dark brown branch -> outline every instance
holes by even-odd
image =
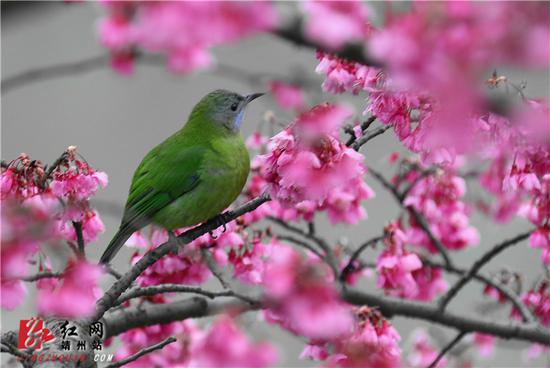
[[[454,328],[460,331],[469,332],[478,332],[493,335],[505,339],[515,339],[536,342],[546,345],[550,345],[550,330],[539,326],[517,324],[513,322],[509,323],[500,323],[489,321],[486,319],[459,315],[446,311],[442,313],[437,305],[432,305],[427,303],[405,300],[391,297],[375,295],[350,289],[346,289],[343,293],[344,299],[350,303],[357,305],[368,305],[374,307],[378,307],[383,314],[389,317],[394,316],[401,316],[424,320],[430,322]]]
[[[469,271],[458,280],[448,292],[444,295],[439,303],[439,308],[443,311],[456,294],[474,277],[483,266],[505,249],[518,243],[523,240],[528,238],[532,231],[529,231],[518,235],[495,246],[487,252],[473,264]]]
[[[164,304],[144,304],[135,307],[112,310],[106,313],[102,320],[105,330],[105,338],[118,335],[133,328],[169,323],[175,321],[179,321],[191,318],[198,318],[218,314],[228,309],[245,311],[257,308],[251,304],[235,298],[224,301],[218,300],[210,301],[204,298],[198,297],[188,299]]]
[[[379,61],[375,60],[367,55],[367,51],[361,44],[349,44],[337,51],[326,50],[326,48],[306,38],[302,31],[302,23],[301,19],[296,19],[287,26],[272,32],[277,36],[296,45],[315,49],[324,50],[338,56],[338,57],[366,65],[380,67],[382,66]]]
[[[485,333],[505,339],[516,339],[550,345],[550,330],[539,326],[492,322],[482,318],[476,318],[454,314],[448,311],[441,313],[438,306],[427,303],[376,295],[346,288],[342,293],[342,297],[351,304],[358,305],[367,305],[379,308],[382,313],[388,317],[401,316],[423,320],[453,328],[466,333],[473,332]],[[117,335],[134,328],[166,323],[192,318],[204,317],[220,313],[228,309],[244,311],[253,310],[259,307],[234,298],[225,301],[217,300],[212,301],[199,297],[186,300],[163,304],[145,304],[134,307],[109,311],[103,318],[106,334],[106,338]]]
[[[219,282],[223,289],[230,289],[229,285],[221,273],[217,268],[208,249],[201,249],[201,253],[204,259],[206,264],[210,271]]]
[[[455,338],[446,345],[428,367],[429,368],[435,368],[439,362],[444,356],[444,355],[457,345],[466,334],[466,333],[461,331],[457,334]]]
[[[119,297],[145,269],[152,265],[162,257],[172,251],[174,247],[173,241],[169,241],[148,252],[127,272],[118,280],[105,293],[97,302],[96,312],[87,322],[91,322],[99,320],[103,315],[116,301]],[[223,216],[223,220],[214,219],[189,230],[177,237],[181,242],[185,244],[190,242],[204,234],[214,230],[220,226],[237,218],[246,213],[254,210],[264,203],[270,200],[269,195],[265,194],[246,203],[235,210],[226,212]]]
[[[104,368],[117,368],[134,361],[147,354],[163,348],[167,345],[178,340],[175,337],[171,336],[156,344],[152,345],[137,352],[137,353],[130,356],[117,362],[108,365]]]

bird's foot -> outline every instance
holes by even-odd
[[[217,228],[221,226],[223,227],[222,233],[225,233],[227,229],[226,224],[231,221],[233,220],[233,213],[230,211],[226,211],[228,212],[222,213],[220,214],[211,219],[210,221],[214,222],[214,223],[216,227]],[[214,236],[212,231],[209,231],[210,235],[215,239],[218,237]]]
[[[212,239],[216,240],[217,238],[217,237],[212,230],[208,232],[210,233],[209,234]]]

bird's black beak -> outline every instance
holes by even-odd
[[[246,104],[247,104],[256,99],[264,95],[266,93],[252,93],[254,94],[247,95],[245,98]]]

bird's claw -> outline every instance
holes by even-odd
[[[217,238],[217,236],[213,233],[212,229],[210,232],[209,230],[209,235],[210,235],[212,239],[216,240]]]

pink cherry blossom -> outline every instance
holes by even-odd
[[[400,339],[399,335],[392,325],[378,312],[368,307],[355,308],[357,322],[356,327],[352,333],[342,338],[328,341],[316,340],[307,345],[301,355],[302,358],[325,361],[331,366],[338,367],[358,367],[373,368],[386,367],[401,367],[401,351],[398,344]]]
[[[135,50],[141,49],[147,52],[158,53],[166,56],[169,69],[175,72],[186,73],[209,66],[212,62],[212,57],[209,52],[210,47],[235,41],[253,34],[270,30],[278,23],[278,17],[270,2],[255,2],[245,3],[233,1],[198,2],[130,2],[102,1],[108,15],[99,24],[99,32],[101,43],[110,50],[114,60],[113,66],[119,71],[126,73],[131,72],[131,61]]]
[[[305,29],[305,33],[307,37],[331,49],[339,49],[345,44],[360,40],[367,36],[370,30],[368,23],[368,9],[364,3],[353,1],[323,1],[309,0],[303,6],[306,14]]]
[[[20,280],[5,280],[2,278],[0,285],[0,291],[1,301],[0,305],[3,309],[12,310],[23,303],[28,292],[26,286],[24,282]]]
[[[415,184],[404,200],[404,205],[412,207],[423,215],[428,222],[431,230],[444,246],[450,249],[457,250],[470,246],[476,245],[479,240],[479,236],[477,230],[469,224],[470,207],[460,199],[465,195],[466,186],[463,179],[455,175],[452,169],[448,168],[433,175],[429,175],[416,181],[416,175],[409,175],[406,180]],[[411,227],[407,232],[407,236],[412,244],[426,247],[431,253],[438,251],[428,238],[425,232],[411,218],[410,223]]]
[[[206,335],[193,349],[190,367],[266,367],[274,364],[277,358],[277,354],[271,345],[264,343],[251,343],[247,337],[238,327],[233,319],[227,316],[221,316],[215,321]]]
[[[521,298],[523,302],[532,312],[536,317],[540,319],[541,324],[546,327],[550,327],[550,283],[545,280],[540,283],[536,288],[531,290],[524,294],[523,294]],[[520,314],[515,307],[512,311],[512,315],[516,318],[520,318]]]
[[[408,298],[416,296],[419,292],[418,287],[411,273],[422,268],[422,262],[416,254],[410,253],[404,249],[405,235],[396,222],[387,226],[385,230],[386,236],[384,240],[387,248],[381,253],[377,259],[377,265],[378,277],[377,286],[392,295],[401,295]]]
[[[323,104],[315,107],[309,111],[301,114],[289,127],[272,138],[269,153],[260,157],[260,173],[269,186],[272,196],[286,206],[296,205],[308,201],[315,202],[320,209],[327,209],[332,222],[343,221],[354,223],[367,215],[364,211],[358,208],[361,201],[372,197],[374,193],[362,182],[366,168],[363,163],[363,156],[342,144],[334,135],[336,130],[350,113],[349,109],[335,105]]]
[[[305,100],[304,95],[302,90],[297,86],[280,81],[271,81],[269,84],[269,89],[274,98],[278,105],[285,109],[291,109],[300,110],[304,108],[305,104]]]
[[[376,87],[382,79],[380,69],[341,59],[329,54],[321,52],[317,52],[317,58],[320,62],[315,70],[319,74],[325,75],[325,79],[322,84],[322,88],[326,92],[337,94],[345,92],[349,92],[356,94],[363,90],[369,91]]]
[[[341,301],[336,291],[328,278],[326,268],[319,264],[309,262],[301,258],[297,252],[287,246],[274,244],[271,256],[265,270],[263,283],[265,290],[266,303],[270,306],[265,315],[269,321],[276,322],[293,332],[297,334],[315,339],[321,339],[334,338],[350,332],[353,326],[353,320],[350,308]]]
[[[95,301],[102,295],[102,291],[98,286],[98,280],[102,274],[100,266],[91,264],[83,260],[71,261],[64,272],[63,279],[58,281],[54,288],[49,290],[45,288],[41,288],[38,292],[38,309],[41,314],[60,316],[70,318],[78,318],[90,316],[95,309]]]

